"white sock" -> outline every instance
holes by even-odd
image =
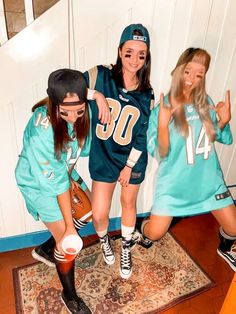
[[[225,239],[232,240],[236,240],[236,236],[232,236],[227,234],[220,225],[220,230],[219,228],[220,233]]]
[[[99,237],[100,238],[104,237],[107,233],[109,231],[106,229],[102,231],[96,231],[96,232]]]
[[[135,226],[129,227],[126,226],[122,224],[121,227],[121,231],[122,237],[123,237],[127,240],[131,240],[133,231],[134,231]]]

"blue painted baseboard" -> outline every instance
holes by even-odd
[[[5,252],[24,248],[29,247],[36,246],[42,243],[50,237],[50,233],[49,232],[45,230],[46,231],[41,231],[24,234],[0,239],[0,252]],[[91,235],[96,233],[92,224],[93,223],[88,223],[80,232],[81,237],[82,236],[86,236]],[[110,220],[109,231],[113,231],[118,230],[120,229],[120,225],[121,219],[119,218],[111,218]]]
[[[35,232],[9,237],[1,238],[0,241],[0,252],[5,252],[24,248],[36,246],[42,243],[50,237],[50,233],[47,231],[37,231],[39,232]],[[120,216],[115,218],[110,218],[109,231],[121,230],[121,220]],[[80,232],[81,237],[82,236],[86,236],[91,235],[96,233],[95,231],[92,223],[88,223]],[[140,214],[137,216],[142,217],[143,217],[147,215],[147,213],[145,214]]]

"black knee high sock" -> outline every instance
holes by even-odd
[[[81,219],[77,219],[73,218],[74,225],[77,230],[78,231],[82,229],[88,222],[80,220]]]
[[[236,239],[236,236],[230,236],[223,231],[222,226],[219,231],[219,236],[220,240],[219,249],[224,252],[229,251],[230,251],[231,248]]]
[[[71,300],[71,299],[78,294],[76,294],[74,274],[75,266],[75,261],[73,260],[74,261],[62,262],[56,261],[56,266],[58,275],[63,288],[63,292],[67,300]]]
[[[56,244],[55,239],[51,236],[49,239],[40,245],[43,251],[48,254],[51,255],[53,254],[55,245]]]

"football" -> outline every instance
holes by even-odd
[[[90,220],[92,217],[92,210],[91,203],[88,197],[84,191],[82,190],[77,182],[73,180],[71,180],[71,184],[70,191],[71,199],[72,215],[74,219],[80,220],[85,222]]]

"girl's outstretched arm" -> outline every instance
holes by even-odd
[[[168,155],[170,145],[169,134],[169,122],[171,118],[172,114],[172,111],[170,106],[168,105],[164,105],[164,97],[163,93],[161,93],[160,98],[160,108],[158,118],[158,125],[157,140],[159,149],[159,153],[160,157],[164,157]]]

